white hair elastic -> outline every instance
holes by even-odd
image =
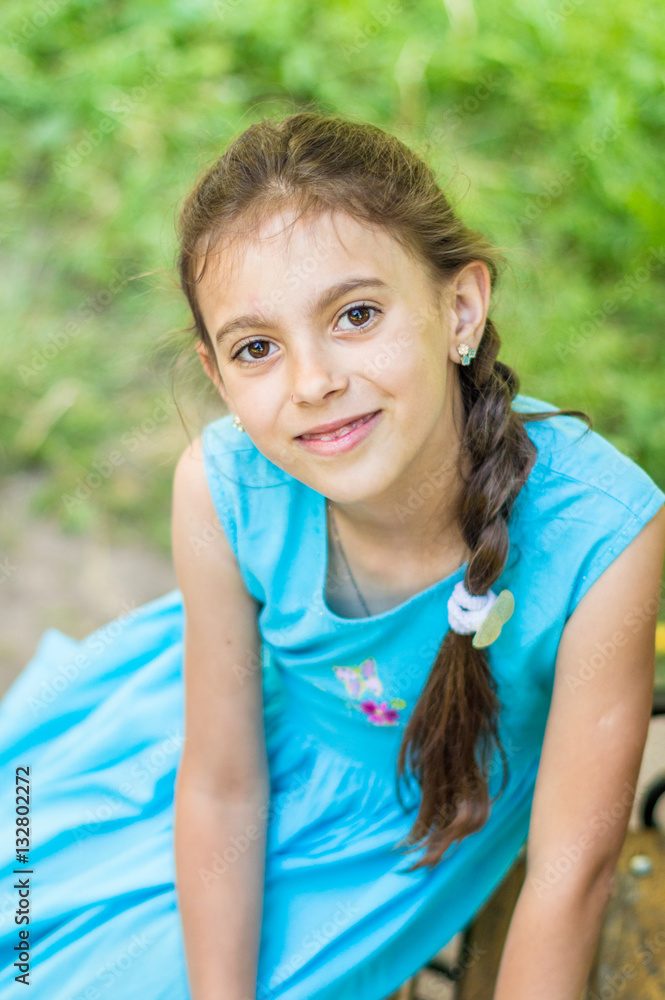
[[[499,594],[489,588],[485,595],[472,595],[467,591],[463,581],[459,581],[455,586],[447,604],[449,627],[460,634],[475,633],[471,644],[477,648],[487,646],[497,638],[503,625],[511,616],[514,610],[514,599],[510,590],[504,590]]]
[[[486,618],[497,599],[498,595],[490,589],[485,595],[471,595],[466,589],[463,581],[459,581],[455,586],[448,602],[448,609],[449,625],[454,631],[464,634],[472,633],[477,631]]]

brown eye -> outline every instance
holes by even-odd
[[[372,324],[373,317],[369,314],[379,314],[381,310],[366,303],[361,303],[351,307],[344,312],[340,318],[348,317],[352,325],[352,329],[360,330]]]
[[[266,353],[260,353],[263,351],[267,352],[271,346],[271,342],[261,339],[256,339],[253,341],[249,341],[242,344],[232,356],[232,360],[241,365],[251,365],[253,361],[261,361],[272,355]],[[249,358],[242,357],[245,352],[249,352]]]
[[[257,358],[261,358],[266,356],[259,353],[258,355],[253,353],[254,349],[259,345],[265,345],[268,343],[265,341],[257,340],[245,345],[249,351],[251,356]]]
[[[363,314],[367,315],[370,311],[368,307],[354,307],[353,309],[349,310],[348,314],[351,320],[355,323],[355,318]],[[360,325],[362,325],[362,322],[366,322],[368,320],[363,320]]]

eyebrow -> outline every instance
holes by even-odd
[[[360,287],[373,287],[383,289],[389,288],[388,284],[380,278],[372,277],[356,277],[336,284],[325,290],[317,300],[308,309],[309,316],[322,311],[342,296]],[[245,314],[227,322],[220,327],[214,336],[214,341],[218,346],[226,336],[241,329],[252,328],[265,329],[272,325],[257,314]]]

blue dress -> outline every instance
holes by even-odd
[[[265,720],[271,793],[256,1000],[383,1000],[466,926],[506,873],[527,838],[532,798],[551,697],[557,649],[567,620],[591,585],[665,502],[665,495],[642,469],[575,417],[555,417],[525,425],[539,455],[511,514],[509,561],[493,589],[511,589],[516,611],[487,652],[501,703],[499,730],[508,759],[509,781],[482,829],[452,845],[436,868],[405,871],[423,852],[395,847],[409,832],[417,811],[418,785],[399,783],[404,810],[395,795],[396,759],[403,731],[447,628],[447,601],[466,565],[386,612],[357,620],[337,616],[325,604],[327,534],[324,497],[274,465],[225,416],[208,424],[203,433],[205,469],[218,517],[234,549],[245,584],[260,604]],[[0,755],[4,785],[0,840],[2,883],[0,902],[0,997],[20,995],[14,978],[26,970],[33,1000],[189,1000],[185,958],[176,894],[173,846],[173,795],[184,730],[182,665],[183,607],[178,589],[125,614],[79,642],[52,628],[45,631],[34,656],[0,703]],[[14,773],[29,767],[30,819],[28,861],[16,862]],[[204,878],[218,878],[243,846],[228,844]],[[521,394],[512,404],[516,410],[551,410],[554,405]],[[489,778],[492,797],[499,790],[502,774],[498,756]],[[26,953],[19,931],[29,929],[29,963],[20,964]]]

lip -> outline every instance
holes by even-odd
[[[295,439],[301,445],[308,450],[320,455],[334,455],[349,451],[369,435],[380,419],[383,410],[378,410],[343,422],[339,421],[333,426],[333,430],[343,426],[347,423],[366,417],[359,425],[336,438],[325,440],[319,438],[305,439],[300,436]],[[318,433],[330,433],[330,431],[324,431]]]
[[[332,432],[348,424],[368,416],[377,411],[365,411],[359,414],[350,416],[313,427],[308,429],[304,434],[319,434]],[[302,434],[297,437],[302,437]]]

